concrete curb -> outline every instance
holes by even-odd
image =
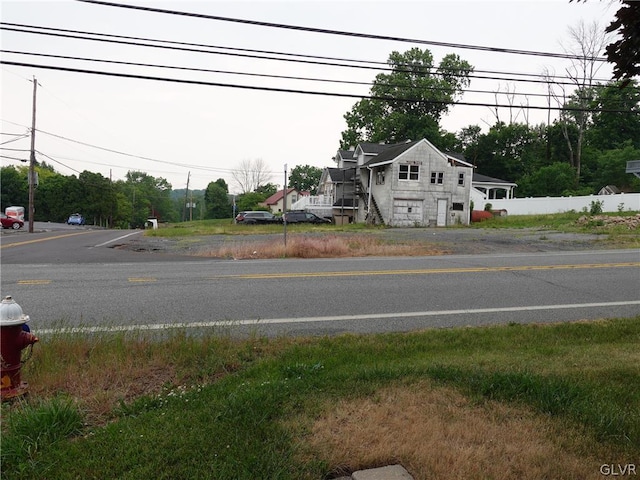
[[[412,476],[408,473],[406,469],[400,465],[392,465],[383,467],[371,469],[356,471],[349,477],[341,477],[335,480],[414,480]]]

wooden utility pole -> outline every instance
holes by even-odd
[[[29,187],[29,203],[28,207],[29,223],[29,233],[34,233],[34,214],[35,210],[34,205],[35,177],[35,149],[36,115],[36,103],[37,81],[35,77],[33,77],[33,94],[32,117],[31,140],[30,158],[28,183]]]
[[[190,172],[189,170],[187,180],[185,196],[183,211],[182,220],[183,222],[186,221],[186,214],[187,204],[189,201],[189,188],[190,176]]]
[[[287,234],[287,224],[286,220],[287,202],[287,187],[288,183],[287,170],[287,163],[284,166],[284,175],[283,198],[283,214],[282,212],[283,221],[284,246],[285,251],[284,255],[286,258]]]

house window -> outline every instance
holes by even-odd
[[[464,211],[464,207],[463,203],[458,203],[454,202],[452,205],[452,210],[457,211]]]
[[[401,164],[399,167],[399,180],[419,180],[419,165],[415,165]]]
[[[385,182],[385,174],[384,170],[381,170],[377,172],[376,179],[376,184],[381,185],[383,185]]]
[[[464,186],[465,176],[465,174],[463,173],[459,173],[458,178],[458,185],[460,186]]]
[[[431,175],[431,179],[430,183],[433,184],[443,184],[444,174],[443,172],[432,172]]]

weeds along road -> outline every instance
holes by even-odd
[[[137,232],[77,229],[42,234],[2,235],[2,296],[11,295],[30,317],[32,330],[43,333],[62,327],[81,327],[88,331],[139,329],[164,332],[173,327],[185,328],[190,332],[218,331],[222,333],[274,335],[331,335],[346,332],[366,333],[513,322],[553,322],[640,315],[640,256],[638,250],[614,250],[419,257],[390,257],[339,259],[218,260],[128,252],[109,248]]]

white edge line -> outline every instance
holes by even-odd
[[[231,320],[185,323],[128,325],[112,326],[80,327],[66,327],[50,329],[37,330],[37,334],[73,333],[123,332],[136,331],[146,331],[185,328],[202,328],[222,326],[237,326],[327,322],[383,319],[388,318],[400,318],[423,317],[469,314],[475,314],[528,311],[555,310],[585,308],[601,308],[606,307],[640,305],[640,300],[634,301],[607,302],[599,303],[571,304],[492,308],[449,310],[417,312],[404,312],[396,313],[374,314],[288,318]]]
[[[126,238],[130,236],[135,235],[142,233],[141,231],[139,232],[133,232],[110,240],[94,246],[93,248],[96,248],[104,246],[122,239]]]

